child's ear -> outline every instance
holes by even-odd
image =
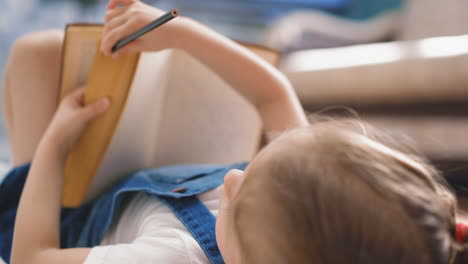
[[[229,200],[236,195],[239,189],[239,188],[243,181],[245,177],[245,172],[240,170],[235,169],[231,169],[226,175],[224,181],[224,188],[226,196]]]

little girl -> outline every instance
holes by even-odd
[[[269,134],[286,131],[275,139],[255,157],[244,170],[245,164],[226,166],[179,166],[140,171],[130,176],[93,202],[76,209],[60,210],[61,188],[65,158],[88,121],[103,113],[111,103],[105,98],[87,106],[82,105],[82,88],[67,96],[56,110],[57,88],[62,32],[35,33],[18,40],[13,48],[5,78],[4,107],[6,125],[12,148],[13,162],[18,166],[9,173],[0,187],[0,252],[5,261],[16,263],[224,263],[253,263],[456,263],[466,248],[466,228],[455,220],[456,203],[452,194],[442,185],[436,171],[416,155],[391,143],[383,143],[380,136],[352,121],[331,121],[308,123],[295,95],[286,78],[266,63],[226,38],[187,18],[179,17],[113,54],[109,51],[115,42],[162,14],[160,10],[134,0],[110,0],[108,8],[101,50],[104,54],[116,57],[132,51],[155,51],[171,47],[185,50],[216,72],[234,87],[256,107]],[[215,237],[214,216],[217,216]],[[31,165],[19,166],[33,160]]]

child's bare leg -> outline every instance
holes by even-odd
[[[58,97],[61,52],[63,36],[61,31],[50,30],[28,34],[18,39],[13,46],[6,68],[3,98],[3,110],[7,133],[11,148],[13,164],[18,165],[31,161],[36,148],[56,109]]]

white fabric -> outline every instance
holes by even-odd
[[[0,161],[0,184],[4,181],[7,174],[13,167],[13,165],[9,162],[1,160]],[[1,264],[3,263],[1,262],[0,263]],[[0,258],[0,262],[1,260]]]
[[[93,248],[85,261],[85,264],[123,264],[136,263],[140,264],[149,263],[180,264],[192,263],[190,264],[210,263],[198,244],[185,227],[170,210],[162,203],[154,197],[142,193],[136,195],[129,203],[119,220],[114,223],[105,236],[100,246]],[[219,199],[219,190],[217,189],[202,194],[198,197],[210,210],[217,218],[218,213]]]

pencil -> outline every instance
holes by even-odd
[[[178,16],[179,13],[177,9],[173,9],[153,21],[130,35],[118,41],[112,48],[112,52],[116,51],[120,48],[135,40],[143,35],[156,28],[168,22],[174,18]]]

